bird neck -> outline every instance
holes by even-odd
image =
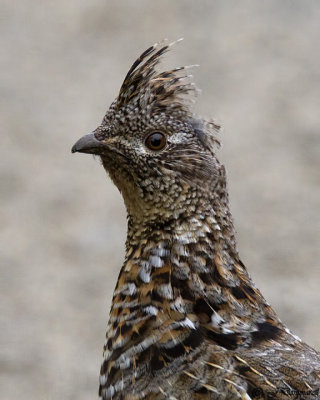
[[[267,315],[274,319],[274,313],[252,282],[237,253],[232,222],[227,207],[214,212],[211,205],[201,213],[183,214],[178,218],[170,221],[137,225],[129,220],[126,259],[119,277],[112,306],[124,308],[133,307],[135,311],[139,307],[154,315],[159,313],[182,320],[189,314],[190,326],[205,315],[219,332],[229,332],[249,330],[252,310],[264,320]],[[123,317],[127,318],[127,310]]]
[[[159,286],[168,285],[168,299],[175,295],[172,292],[173,287],[179,280],[181,285],[188,282],[196,275],[205,279],[205,275],[211,276],[210,281],[218,268],[229,282],[230,286],[238,285],[238,281],[232,276],[237,273],[233,269],[233,265],[239,260],[235,242],[233,225],[227,209],[214,211],[211,204],[203,208],[201,213],[194,212],[190,213],[188,209],[177,218],[169,219],[137,224],[129,218],[128,224],[127,247],[125,266],[119,276],[126,275],[126,281],[134,282],[136,286],[146,286],[150,285],[157,291]],[[245,268],[242,272],[247,276]],[[161,280],[157,279],[160,274]]]
[[[202,237],[206,237],[208,242],[224,242],[236,252],[236,242],[232,216],[229,209],[229,203],[225,180],[224,177],[214,185],[207,187],[193,186],[185,185],[177,186],[173,194],[169,187],[167,193],[160,193],[152,192],[151,200],[148,199],[148,193],[144,192],[141,199],[134,202],[135,207],[131,208],[127,206],[128,218],[127,250],[129,251],[132,246],[138,246],[140,242],[152,238],[156,241],[167,240],[171,243],[177,241],[195,243]]]

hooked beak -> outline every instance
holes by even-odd
[[[101,154],[103,148],[105,147],[103,143],[97,139],[96,138],[93,132],[82,137],[76,142],[72,148],[72,153],[78,152],[82,153],[95,154]]]

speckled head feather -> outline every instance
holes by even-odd
[[[107,112],[102,125],[105,128],[109,128],[104,130],[99,127],[96,134],[99,139],[103,138],[102,132],[107,132],[111,133],[112,122],[116,120],[122,122],[126,114],[132,116],[135,111],[139,111],[148,116],[154,115],[159,120],[164,113],[172,119],[178,119],[192,123],[199,134],[199,136],[207,146],[213,149],[219,144],[216,134],[220,129],[220,125],[210,119],[208,121],[196,116],[192,111],[195,95],[200,91],[192,81],[192,75],[185,72],[190,69],[199,65],[192,65],[179,67],[166,71],[159,72],[157,68],[164,54],[168,52],[172,46],[183,39],[168,44],[164,41],[153,45],[143,52],[133,64],[129,70],[121,86],[118,96],[112,104]]]
[[[178,205],[179,199],[175,196],[171,195],[172,191],[179,193],[186,190],[186,184],[190,187],[208,187],[225,182],[224,170],[215,156],[218,143],[216,136],[219,126],[213,122],[208,122],[192,113],[191,103],[197,90],[189,75],[184,72],[190,67],[180,67],[168,71],[158,72],[157,67],[163,55],[171,48],[172,44],[160,43],[150,47],[135,61],[126,76],[117,97],[108,110],[101,124],[94,132],[94,136],[99,142],[99,149],[96,153],[100,155],[103,165],[116,185],[123,194],[129,217],[146,220],[149,212],[151,219],[166,219],[168,207],[182,208]],[[146,138],[155,131],[163,135],[166,145],[159,151],[151,150],[146,144]]]

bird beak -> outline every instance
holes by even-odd
[[[101,154],[103,148],[105,147],[103,143],[97,139],[96,138],[93,132],[82,137],[76,142],[72,148],[72,153],[78,152],[82,153],[95,154]]]

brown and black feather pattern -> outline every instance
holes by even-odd
[[[94,135],[96,151],[77,148],[74,150],[99,154],[106,170],[123,195],[128,213],[128,229],[125,261],[119,275],[112,302],[101,369],[99,394],[102,399],[123,399],[127,400],[152,399],[230,399],[318,399],[320,385],[320,358],[317,352],[305,344],[285,327],[250,278],[238,254],[227,194],[225,170],[216,157],[217,140],[215,132],[220,128],[213,122],[206,122],[192,114],[187,97],[195,88],[183,67],[159,73],[156,68],[162,55],[169,49],[170,45],[163,43],[149,48],[138,58],[130,69],[115,100]],[[161,132],[166,138],[166,146],[160,151],[153,151],[147,148],[145,139],[151,132]]]

